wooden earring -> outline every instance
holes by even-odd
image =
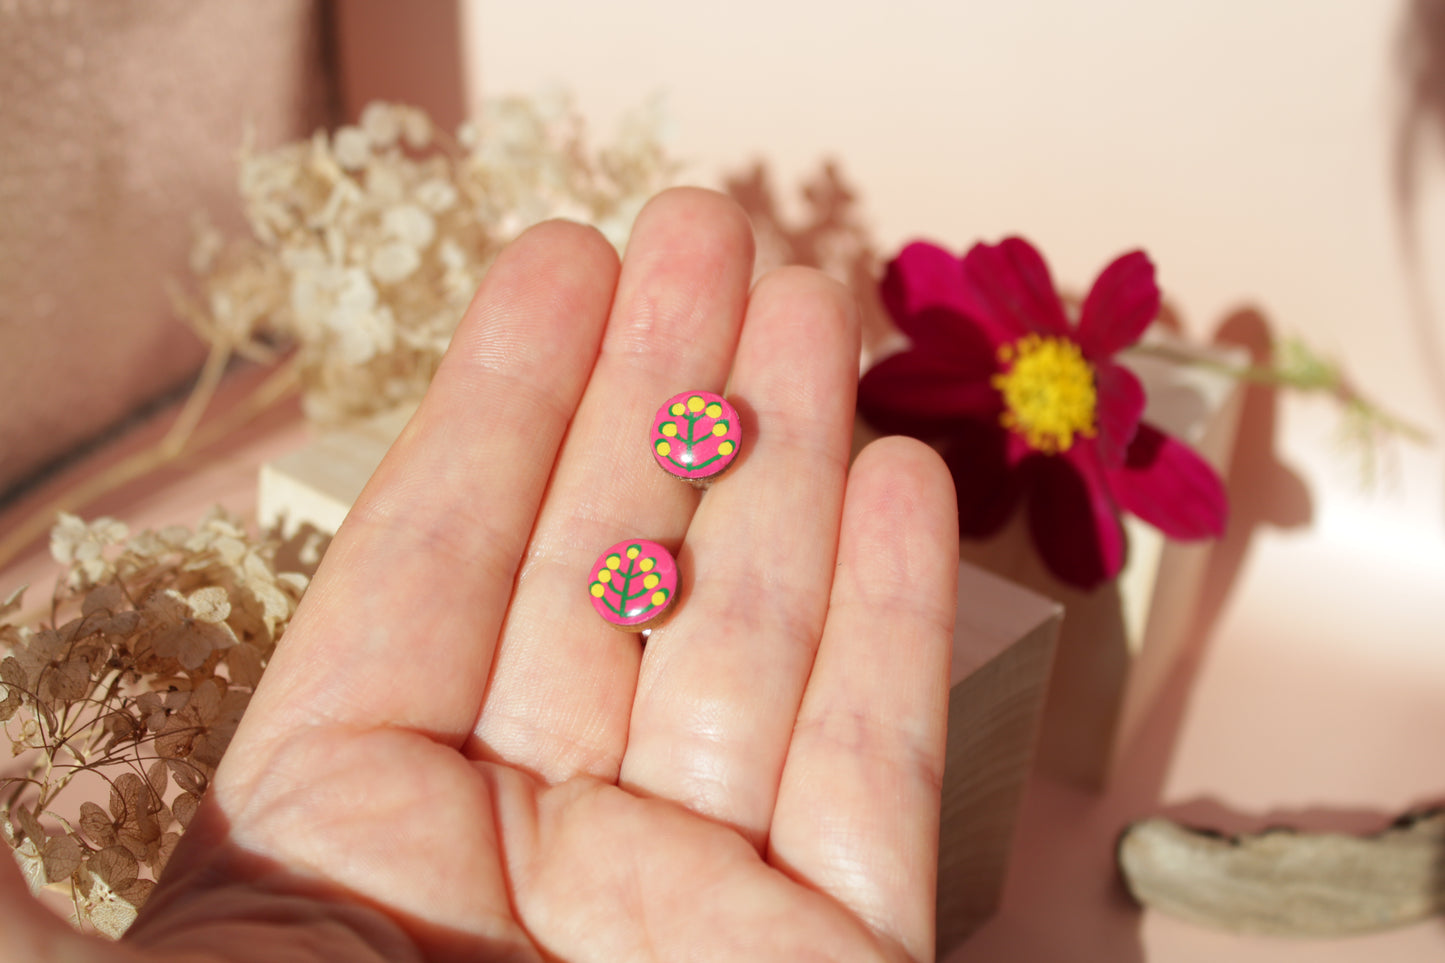
[[[602,553],[592,567],[588,591],[594,608],[602,618],[615,628],[634,631],[650,628],[660,622],[670,610],[676,598],[679,579],[676,562],[669,550],[654,542],[641,539],[620,541]]]
[[[742,437],[737,411],[721,395],[704,391],[682,392],[667,400],[658,410],[652,423],[651,448],[656,463],[672,476],[703,488],[732,466],[737,457]]]

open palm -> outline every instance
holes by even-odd
[[[874,444],[848,469],[858,327],[847,291],[816,273],[789,268],[751,285],[752,240],[744,215],[719,195],[682,189],[659,196],[640,215],[623,264],[595,231],[562,222],[535,227],[502,254],[474,300],[426,399],[334,540],[254,699],[202,809],[127,944],[138,955],[317,959],[824,960],[932,958],[936,840],[956,556],[950,476],[930,450],[899,438]],[[704,495],[656,468],[647,447],[649,420],[662,400],[682,390],[724,390],[740,410],[746,437],[740,462]],[[683,574],[675,613],[647,639],[605,625],[587,599],[589,567],[602,548],[635,536],[673,547]]]

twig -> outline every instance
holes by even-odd
[[[162,440],[121,460],[103,471],[81,480],[23,518],[16,528],[0,540],[0,568],[6,566],[28,545],[47,531],[60,512],[76,512],[106,493],[207,447],[242,427],[290,394],[299,383],[300,366],[294,358],[284,363],[246,397],[243,402],[207,424],[193,427],[204,408],[204,403],[192,414],[192,403],[188,401],[176,423]],[[204,373],[193,394],[192,400],[204,390],[206,403],[214,392],[215,385],[206,382]],[[189,418],[193,423],[182,432],[178,431]],[[207,371],[213,366],[208,359]]]

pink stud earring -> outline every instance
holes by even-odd
[[[620,541],[602,553],[592,567],[588,590],[594,608],[603,619],[616,628],[635,631],[650,628],[663,619],[675,601],[679,579],[676,563],[669,550],[654,542],[640,539]]]
[[[742,438],[740,422],[736,410],[720,395],[702,390],[676,394],[660,407],[654,417],[651,436],[651,448],[657,464],[674,477],[704,487],[729,468],[736,460]]]

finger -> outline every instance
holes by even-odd
[[[760,282],[750,302],[729,393],[744,412],[744,459],[707,492],[687,533],[684,560],[690,573],[678,614],[648,639],[620,781],[631,789],[683,803],[698,812],[738,828],[761,848],[773,810],[779,775],[827,609],[850,442],[858,357],[857,315],[848,290],[820,273],[796,268],[773,273]]]
[[[598,618],[586,593],[587,576],[599,553],[620,540],[641,536],[676,548],[697,505],[698,493],[656,467],[648,444],[654,411],[670,395],[693,389],[720,390],[730,368],[752,269],[752,230],[741,210],[721,194],[686,188],[659,195],[640,214],[630,240],[601,353],[565,443],[520,576],[477,729],[480,750],[558,782],[582,771],[610,781],[616,778],[625,739],[641,649],[637,633],[620,632]]]
[[[411,728],[460,744],[475,722],[513,581],[555,454],[595,358],[618,270],[616,254],[598,232],[573,224],[553,221],[527,231],[497,258],[468,309],[418,411],[392,447],[340,528],[280,645],[246,719],[284,739],[294,726],[314,721]]]
[[[932,958],[939,812],[959,547],[951,477],[935,453],[915,441],[888,437],[863,450],[850,476],[828,621],[797,720],[782,778],[769,838],[771,863],[842,902],[880,933],[901,943],[913,959]]]

